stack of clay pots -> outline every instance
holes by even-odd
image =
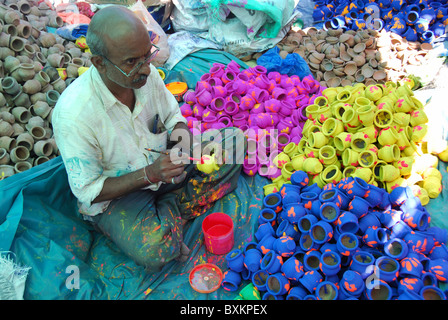
[[[38,5],[30,1],[8,1],[0,6],[0,179],[7,177],[40,164],[58,155],[59,151],[54,141],[51,123],[52,110],[60,95],[70,82],[77,77],[79,67],[90,67],[90,54],[77,47],[75,43],[67,41],[54,33],[46,32],[46,27],[57,28],[64,26],[61,18],[43,2]]]
[[[388,81],[399,81],[407,76],[406,68],[408,65],[417,66],[425,62],[426,54],[432,47],[429,43],[409,42],[396,33],[389,33],[384,30],[380,32],[373,30],[348,30],[338,29],[318,30],[313,27],[302,30],[291,29],[286,37],[276,45],[280,48],[280,56],[284,57],[292,53],[297,53],[306,61],[316,80],[320,81],[323,86],[334,87],[363,83],[367,85],[379,82],[384,83]]]

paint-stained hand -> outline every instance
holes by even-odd
[[[150,180],[155,183],[161,181],[167,183],[172,183],[177,184],[181,182],[185,179],[187,173],[184,171],[185,165],[188,160],[188,156],[184,154],[178,154],[175,158],[170,155],[161,154],[154,162],[153,164],[149,165],[146,169]]]

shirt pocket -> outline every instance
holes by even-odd
[[[148,148],[159,151],[166,151],[167,149],[168,136],[168,132],[165,130],[157,134],[150,132],[149,133],[147,139],[148,144],[147,148]],[[160,154],[156,152],[149,152],[149,153],[153,160],[154,162],[160,155]]]

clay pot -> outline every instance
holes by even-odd
[[[53,90],[54,90],[61,94],[65,89],[66,88],[66,84],[64,80],[60,77],[59,78],[52,82],[51,83],[52,87],[53,85]]]
[[[14,169],[16,173],[20,173],[30,169],[32,168],[32,164],[30,162],[26,161],[19,161],[14,165]]]
[[[57,68],[61,68],[63,67],[65,62],[65,58],[63,55],[56,53],[52,53],[47,56],[47,63],[52,67]]]
[[[8,94],[13,96],[17,94],[21,91],[21,86],[15,78],[9,76],[2,79],[1,84],[2,87],[4,92]]]
[[[11,49],[16,52],[20,52],[23,50],[26,43],[26,41],[24,38],[17,36],[12,36],[10,39],[10,43],[9,45],[10,49]]]
[[[27,123],[28,121],[31,117],[32,116],[30,112],[27,108],[19,106],[12,108],[11,112],[14,116],[17,122],[22,123]]]
[[[33,149],[34,144],[34,140],[30,133],[28,132],[23,132],[17,136],[16,141],[17,146],[22,146],[26,148],[30,151]]]
[[[0,176],[1,174],[1,168],[3,165],[7,165],[10,161],[10,156],[8,152],[5,148],[0,148]]]
[[[0,165],[0,176],[6,178],[12,176],[16,173],[13,166],[7,165]]]
[[[35,76],[34,65],[29,63],[21,63],[18,68],[14,70],[10,75],[14,77],[15,78],[20,82],[24,82],[31,79]]]
[[[50,83],[50,78],[47,73],[43,72],[45,71],[40,71],[35,74],[34,79],[35,80],[39,82],[41,86],[41,88],[45,86],[49,83]]]
[[[46,129],[40,126],[35,126],[29,129],[31,130],[28,131],[35,141],[41,140],[45,138],[46,136]]]
[[[0,47],[0,59],[4,60],[5,59],[9,56],[14,56],[15,54],[15,52],[11,49],[8,47]]]
[[[26,148],[22,146],[17,146],[11,150],[10,155],[10,160],[14,163],[25,161],[29,158],[30,154],[30,151]]]
[[[11,124],[8,122],[1,119],[0,120],[0,136],[7,136],[11,137],[13,135],[14,131]]]
[[[41,31],[40,35],[38,39],[41,45],[45,48],[49,48],[53,46],[56,42],[56,38],[54,34]]]
[[[47,140],[40,140],[35,143],[33,149],[34,153],[38,156],[44,156],[49,157],[53,152],[53,147],[51,143]]]
[[[42,89],[42,85],[41,84],[38,80],[34,79],[29,79],[24,83],[22,87],[23,91],[24,92],[30,95],[34,94],[38,92]]]
[[[42,118],[45,119],[49,114],[52,109],[50,107],[47,102],[41,101],[37,101],[36,103],[32,105],[30,109],[32,113],[33,114]]]
[[[54,106],[59,98],[60,94],[58,91],[54,90],[49,90],[46,94],[46,100],[49,105],[50,106]]]

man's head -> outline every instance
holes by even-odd
[[[152,46],[148,32],[142,21],[131,10],[118,6],[109,6],[98,11],[93,17],[89,25],[87,36],[87,44],[92,53],[91,61],[100,73],[103,80],[110,89],[124,88],[133,89],[142,87],[146,82],[147,77],[150,73],[150,68],[148,63],[142,63],[150,57],[155,48]]]

